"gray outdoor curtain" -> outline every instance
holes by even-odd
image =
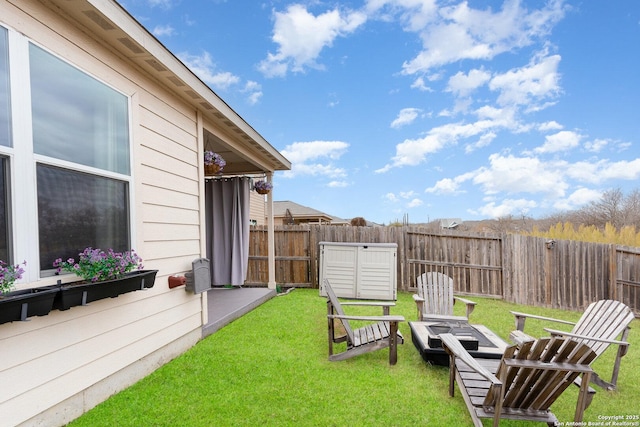
[[[211,179],[205,182],[205,203],[207,250],[207,257],[210,261],[211,278],[213,286],[231,285],[236,286],[242,286],[246,278],[249,250],[249,201],[250,179],[245,177]]]

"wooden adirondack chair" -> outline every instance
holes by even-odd
[[[560,323],[574,325],[573,329],[569,332],[560,331],[555,329],[545,328],[552,336],[566,336],[585,343],[595,352],[598,358],[611,344],[619,345],[612,372],[611,381],[605,381],[594,372],[590,380],[595,384],[605,389],[614,390],[617,384],[621,359],[627,353],[629,344],[627,340],[630,329],[630,323],[634,318],[634,313],[629,307],[619,301],[611,300],[600,300],[589,305],[577,323],[512,311],[515,317],[517,331],[511,332],[511,338],[515,343],[534,339],[524,333],[525,319],[531,318]],[[620,340],[616,339],[621,335]]]
[[[578,423],[582,421],[584,411],[590,404],[595,391],[588,386],[592,370],[589,365],[596,355],[586,344],[577,342],[569,338],[553,337],[523,343],[521,347],[514,345],[507,348],[501,360],[473,359],[453,334],[440,334],[445,351],[450,355],[450,376],[449,395],[454,396],[454,385],[456,381],[476,427],[482,427],[481,418],[493,418],[493,425],[498,427],[500,419],[509,419],[545,422],[550,426],[558,425],[557,417],[550,411],[550,407],[577,376],[583,376],[575,412],[574,421]]]
[[[417,306],[418,316],[418,320],[445,318],[456,320],[466,321],[475,307],[476,303],[467,299],[454,296],[454,284],[452,278],[440,272],[427,272],[417,277],[417,286],[418,294],[414,294],[413,298]],[[456,301],[466,304],[466,317],[453,315],[453,307]]]
[[[323,283],[327,296],[328,339],[329,351],[329,360],[335,361],[343,360],[369,352],[389,347],[389,363],[394,366],[397,361],[397,343],[403,344],[404,340],[398,329],[398,323],[404,321],[404,316],[389,315],[389,307],[395,305],[393,302],[372,302],[362,301],[341,303],[326,278]],[[374,306],[383,307],[383,316],[347,316],[341,305],[351,305]],[[345,351],[334,354],[333,343],[346,342],[347,347]],[[367,321],[372,323],[354,330],[349,323],[350,320],[357,321]],[[342,324],[345,334],[341,336],[336,336],[335,323],[336,319]]]

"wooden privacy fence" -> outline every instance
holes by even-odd
[[[601,299],[617,299],[630,306],[636,314],[640,314],[640,249],[607,244],[572,241],[550,241],[546,239],[512,234],[474,233],[451,231],[433,232],[410,226],[398,227],[360,227],[319,225],[275,226],[276,283],[285,287],[318,288],[319,242],[372,243],[397,243],[397,277],[398,291],[411,291],[415,289],[416,278],[426,271],[440,271],[454,278],[456,292],[460,294],[497,297],[515,303],[582,311],[591,302]],[[267,229],[263,227],[252,227],[250,235],[249,262],[246,286],[263,286],[268,282],[267,257]]]

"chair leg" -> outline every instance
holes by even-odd
[[[327,317],[328,323],[328,348],[329,355],[330,357],[333,353],[333,344],[335,335],[334,328],[334,319]],[[333,309],[332,305],[328,300],[327,305],[327,312],[328,316],[333,314]]]
[[[395,365],[397,362],[397,343],[398,339],[397,335],[398,329],[398,322],[390,322],[389,350],[389,361],[390,365]]]

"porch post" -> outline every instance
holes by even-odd
[[[275,237],[274,228],[273,205],[273,190],[267,194],[267,214],[268,248],[268,289],[276,289],[275,266]],[[273,173],[272,171],[266,173],[267,182],[272,183]]]

